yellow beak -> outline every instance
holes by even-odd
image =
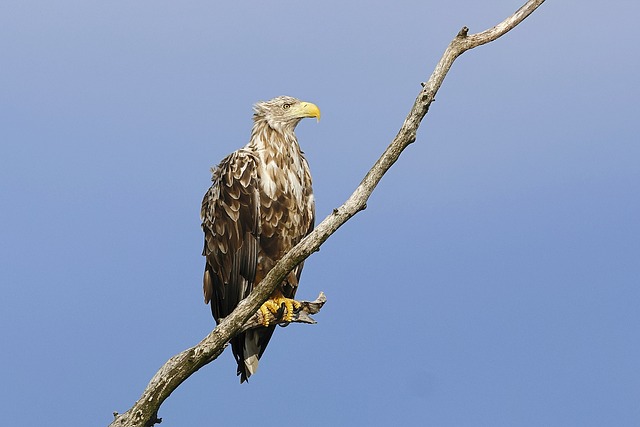
[[[298,105],[298,109],[297,113],[299,113],[301,117],[315,117],[319,123],[321,114],[319,108],[315,104],[308,102],[302,102]]]

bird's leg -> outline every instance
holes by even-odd
[[[263,320],[263,326],[269,326],[268,313],[270,312],[277,318],[282,305],[284,304],[285,308],[285,312],[281,320],[285,322],[291,322],[293,316],[294,310],[301,307],[301,303],[293,299],[284,297],[284,295],[277,289],[271,296],[260,308]]]

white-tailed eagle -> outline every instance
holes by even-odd
[[[314,228],[315,207],[309,166],[294,134],[295,127],[305,117],[321,118],[317,105],[284,96],[254,105],[253,127],[248,145],[227,156],[213,171],[212,184],[203,199],[201,212],[202,226],[205,235],[203,255],[206,259],[203,286],[205,303],[211,303],[211,309],[216,322],[229,315],[273,267],[277,261]],[[267,325],[263,328],[251,329],[234,337],[231,342],[232,350],[238,365],[237,372],[242,383],[257,371],[258,363],[277,325]],[[285,321],[290,321],[293,308],[299,305],[294,299],[303,265],[299,264],[286,278],[261,308],[276,313],[283,304],[286,308]]]

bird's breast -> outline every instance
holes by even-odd
[[[271,158],[259,167],[259,181],[262,189],[260,198],[261,234],[261,245],[267,256],[278,259],[299,241],[308,231],[313,220],[313,196],[309,171],[305,161],[301,158],[297,160],[291,158],[285,159]]]

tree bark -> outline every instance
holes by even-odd
[[[463,27],[448,46],[427,82],[422,83],[422,87],[410,111],[396,136],[347,201],[321,222],[312,232],[281,259],[246,299],[242,300],[234,311],[228,316],[206,337],[197,345],[178,354],[167,361],[153,377],[140,398],[128,411],[122,414],[114,413],[115,419],[109,426],[116,427],[151,426],[162,421],[156,417],[161,404],[181,383],[202,367],[214,360],[222,353],[230,339],[241,331],[247,329],[247,321],[259,323],[256,312],[290,271],[314,252],[341,226],[357,213],[365,209],[368,199],[383,176],[397,160],[404,149],[415,141],[418,128],[456,58],[464,52],[497,39],[519,24],[542,4],[545,0],[529,0],[512,15],[495,26],[480,33],[470,34],[468,27]]]

